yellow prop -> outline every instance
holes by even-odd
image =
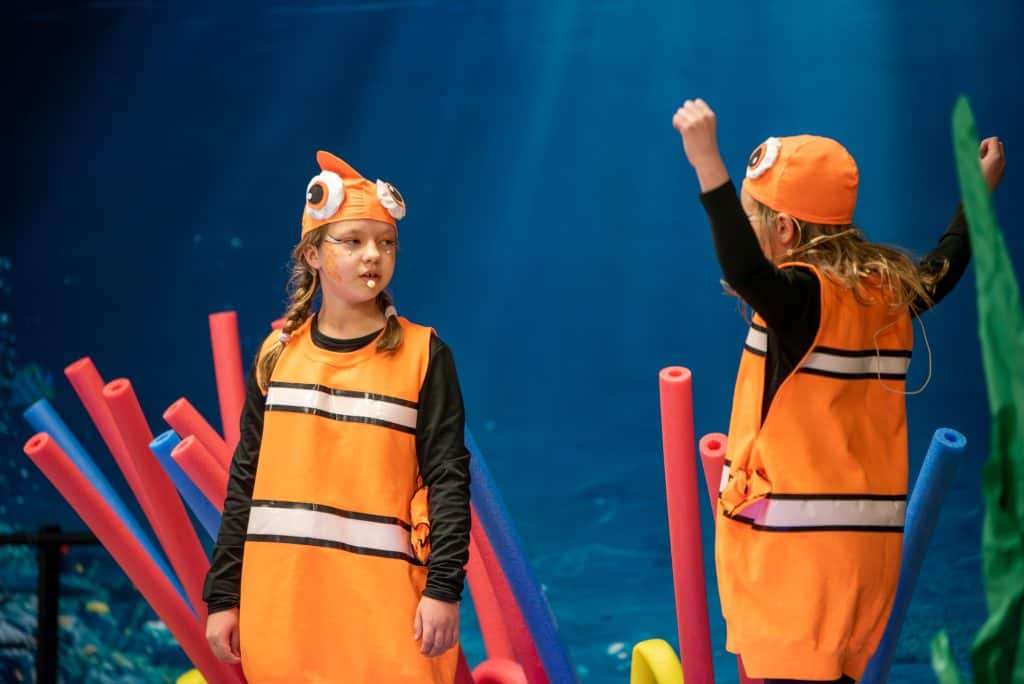
[[[205,679],[201,675],[198,670],[194,669],[183,674],[176,680],[176,684],[207,684]]]
[[[630,684],[683,684],[683,675],[680,662],[673,648],[664,639],[648,639],[637,644],[633,647],[630,680]]]

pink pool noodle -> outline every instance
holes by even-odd
[[[239,423],[241,412],[245,399],[245,390],[236,311],[209,314],[209,322],[217,391],[218,395],[224,440],[232,450],[239,440]]]
[[[202,584],[210,565],[172,481],[149,448],[153,436],[128,379],[117,379],[104,386],[103,396],[117,424],[126,448],[137,470],[139,482],[144,492],[143,509],[178,577],[201,624],[205,624],[206,606],[202,599]]]
[[[86,477],[79,471],[51,437],[45,433],[38,433],[25,443],[24,451],[94,533],[171,632],[188,657],[210,684],[241,684],[245,681],[239,668],[220,663],[214,656],[206,641],[203,629],[179,595],[151,558]]]
[[[473,684],[527,684],[527,678],[520,665],[510,660],[500,659],[488,659],[477,666],[473,671]]]
[[[479,551],[475,536],[471,533],[468,562],[466,568],[467,580],[486,649],[487,657],[511,660],[515,659],[514,650],[502,614],[501,606],[496,596]]]
[[[103,396],[104,382],[90,357],[83,357],[65,368],[65,373],[92,420],[139,503],[143,507],[144,491],[139,481],[135,465],[129,456],[113,416]]]
[[[717,502],[721,484],[721,480],[727,448],[727,436],[721,433],[710,433],[701,438],[699,445],[699,449],[713,517],[717,515]],[[746,675],[741,659],[737,655],[737,665],[740,684],[758,684],[763,681],[751,679]]]
[[[503,617],[516,658],[526,675],[528,684],[548,684],[548,678],[530,632],[503,570],[472,504],[471,507],[472,524],[470,537],[475,539],[476,545],[499,604],[503,609]]]
[[[232,450],[187,399],[182,397],[170,405],[163,414],[163,418],[174,430],[183,439],[190,435],[195,435],[198,440],[214,458],[216,462],[226,475],[230,470]]]
[[[226,498],[227,480],[227,475],[193,434],[180,441],[171,452],[171,457],[210,502],[218,512],[223,513],[223,504]]]
[[[716,515],[718,498],[727,445],[727,436],[721,433],[710,433],[701,438],[699,445],[699,450],[713,517]]]
[[[666,485],[666,494],[681,662],[685,682],[714,683],[714,674],[712,665],[705,580],[704,576],[693,426],[691,372],[683,367],[667,367],[659,373],[661,416]]]

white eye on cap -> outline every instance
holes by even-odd
[[[399,191],[391,184],[379,179],[376,182],[377,193],[379,200],[393,218],[397,220],[403,219],[406,214],[406,206],[403,198]]]
[[[756,148],[749,159],[748,166],[746,172],[746,178],[753,180],[758,178],[770,169],[778,159],[779,153],[782,143],[777,137],[769,137],[766,141]]]
[[[306,211],[313,219],[324,220],[335,214],[343,202],[345,197],[344,186],[341,177],[332,171],[323,171],[312,178],[307,186],[306,199]]]

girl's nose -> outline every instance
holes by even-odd
[[[376,243],[372,241],[368,241],[363,255],[364,260],[375,260],[379,258],[380,252]]]

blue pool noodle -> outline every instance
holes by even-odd
[[[883,637],[861,680],[861,684],[882,684],[886,681],[899,636],[942,503],[951,486],[967,443],[963,434],[948,428],[940,428],[935,432],[909,501],[906,518],[902,560],[894,605]]]
[[[217,536],[221,519],[221,515],[211,503],[174,460],[171,456],[171,452],[181,441],[177,434],[172,430],[167,430],[152,441],[149,446],[172,481],[182,498],[189,507],[210,539],[215,541]]]
[[[89,480],[115,513],[154,561],[164,575],[188,604],[187,598],[175,575],[139,525],[135,518],[113,488],[94,461],[47,400],[40,399],[25,410],[23,416],[33,429],[50,435],[84,476]]]
[[[471,498],[478,516],[491,543],[535,643],[540,658],[550,682],[564,684],[579,682],[576,673],[558,635],[553,614],[527,560],[504,503],[475,441],[467,428],[465,432],[465,443],[470,452]]]

